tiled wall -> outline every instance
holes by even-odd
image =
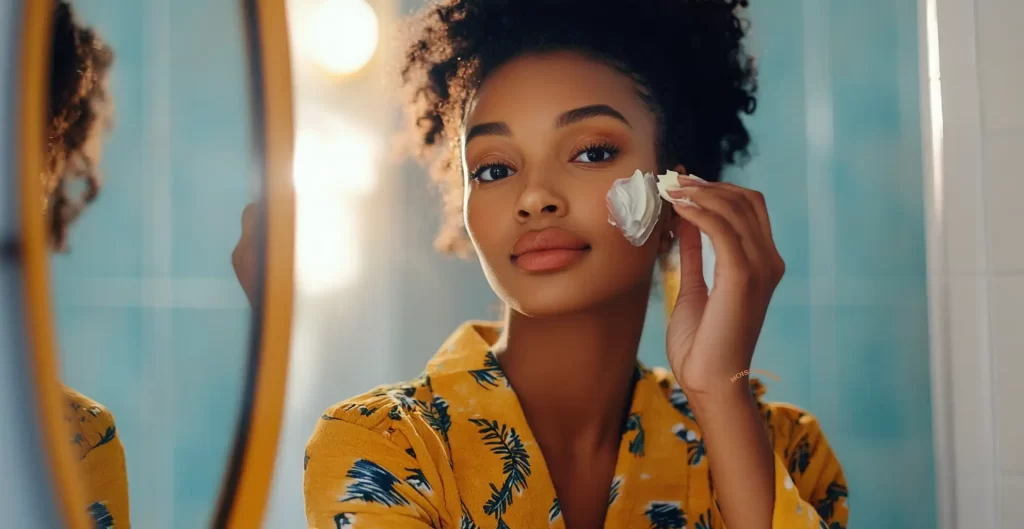
[[[944,139],[942,146],[942,183],[940,217],[944,226],[945,304],[949,307],[948,338],[955,434],[957,527],[1019,528],[1024,514],[1024,423],[1021,412],[1024,390],[1018,379],[1024,368],[1024,210],[1020,201],[1024,193],[1024,174],[1018,156],[1024,155],[1024,34],[1019,26],[1024,18],[1024,3],[1020,0],[937,0]]]
[[[1024,517],[1024,434],[1020,404],[1024,402],[1024,388],[1017,377],[1024,372],[1024,228],[1024,204],[1019,202],[1024,196],[1024,174],[1020,157],[1024,152],[1024,38],[1020,25],[1024,18],[1024,2],[1017,0],[976,0],[976,32],[977,36],[978,86],[980,93],[982,164],[977,177],[981,178],[982,198],[989,267],[983,272],[989,288],[990,342],[993,367],[995,440],[1001,523],[1002,528],[1018,527]]]

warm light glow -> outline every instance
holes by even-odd
[[[351,285],[359,276],[361,267],[358,216],[355,212],[356,205],[335,195],[323,194],[297,194],[296,241],[296,265],[295,276],[298,289],[306,294],[325,294]]]
[[[376,163],[380,148],[375,137],[366,132],[357,130],[339,121],[322,122],[317,126],[302,127],[297,133],[294,158],[294,183],[299,194],[322,194],[358,196],[367,194],[373,190],[376,184]]]
[[[373,191],[377,183],[378,159],[381,148],[377,137],[330,115],[328,108],[316,108],[300,114],[299,127],[296,137],[293,174],[297,198],[296,255],[296,283],[300,291],[313,295],[327,294],[351,285],[359,278],[361,268],[360,216],[357,212],[363,198]]]
[[[935,0],[927,0],[926,5],[926,31],[928,58],[929,98],[931,115],[932,187],[934,214],[941,218],[944,210],[944,174],[943,170],[944,122],[942,103],[940,56],[937,16],[936,12],[937,6]]]
[[[364,0],[324,0],[316,8],[311,10],[297,37],[303,41],[303,47],[308,55],[329,72],[341,75],[353,73],[363,68],[372,58],[377,48],[379,37],[379,23],[378,18],[372,7]]]

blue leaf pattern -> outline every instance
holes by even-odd
[[[114,529],[114,520],[112,516],[104,502],[96,502],[89,505],[87,509],[94,523],[95,529]]]
[[[795,452],[790,458],[788,471],[793,475],[804,472],[810,464],[810,448],[809,441],[804,437],[798,444]]]
[[[357,460],[345,476],[354,480],[346,488],[346,495],[339,500],[340,502],[357,501],[380,504],[390,507],[398,505],[409,505],[408,500],[395,490],[395,486],[400,483],[399,479],[393,474],[376,463],[363,459]]]
[[[388,395],[398,401],[402,408],[407,411],[411,411],[417,408],[419,403],[414,397],[416,389],[411,386],[404,386],[399,388],[388,391]]]
[[[712,529],[711,516],[711,511],[709,510],[705,513],[701,513],[695,525],[694,529]]]
[[[486,389],[496,388],[499,387],[498,381],[504,377],[501,367],[493,352],[488,352],[485,357],[484,368],[482,369],[469,371],[469,374],[473,377],[477,384]]]
[[[116,436],[116,427],[112,425],[107,428],[105,432],[100,438],[96,445],[94,445],[94,449],[113,441]]]
[[[702,460],[706,453],[705,444],[703,438],[698,437],[696,433],[692,430],[687,429],[684,424],[679,424],[674,427],[674,432],[677,438],[678,438],[687,444],[688,457],[688,461],[691,466],[697,466]]]
[[[609,507],[618,499],[623,479],[622,477],[615,477],[612,482],[610,489],[608,504]]]
[[[631,432],[636,431],[637,433],[634,439],[629,444],[629,449],[630,453],[638,457],[643,457],[644,453],[644,430],[641,423],[641,418],[639,414],[633,413],[628,418],[625,425],[625,432]]]
[[[650,524],[650,529],[684,529],[686,525],[686,519],[685,514],[681,509],[678,504],[672,503],[652,502],[644,513],[647,517]]]
[[[832,481],[828,486],[826,490],[826,497],[817,503],[815,508],[821,518],[826,519],[831,518],[834,512],[835,504],[842,498],[848,498],[848,491],[846,486]]]
[[[560,504],[557,497],[553,499],[553,503],[549,510],[549,523],[552,523],[561,516]]]
[[[496,421],[471,418],[470,422],[477,426],[484,442],[490,449],[492,453],[500,457],[503,464],[502,471],[505,478],[501,488],[496,487],[493,483],[489,484],[491,491],[491,496],[484,505],[484,514],[495,516],[499,523],[499,526],[503,525],[501,518],[513,502],[513,491],[521,494],[527,487],[527,478],[531,472],[529,457],[520,437],[516,430]]]
[[[465,504],[460,501],[462,513],[460,519],[460,524],[459,529],[479,529],[479,527],[475,524],[469,511]]]
[[[354,526],[354,515],[347,513],[339,513],[334,517],[335,529],[340,529]]]
[[[428,492],[433,491],[430,485],[427,481],[422,469],[416,468],[406,468],[405,471],[412,473],[405,478],[406,482],[415,488]]]
[[[451,426],[451,419],[449,413],[449,405],[446,400],[436,395],[430,403],[420,403],[421,414],[428,423],[430,427],[439,433],[450,451],[449,431]]]
[[[691,419],[696,420],[688,399],[679,386],[675,385],[672,389],[669,399],[673,407],[683,415]]]

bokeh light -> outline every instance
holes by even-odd
[[[308,11],[299,35],[295,36],[307,55],[328,72],[337,75],[351,74],[360,70],[372,59],[377,48],[380,34],[379,20],[375,11],[365,0],[323,0],[318,6]]]

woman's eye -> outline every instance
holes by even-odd
[[[597,163],[609,161],[616,153],[615,149],[608,147],[591,147],[579,153],[579,155],[572,161],[582,163]]]
[[[476,170],[472,176],[474,179],[482,181],[494,181],[506,178],[515,174],[515,171],[509,166],[501,164],[493,164],[489,165],[483,166]]]

